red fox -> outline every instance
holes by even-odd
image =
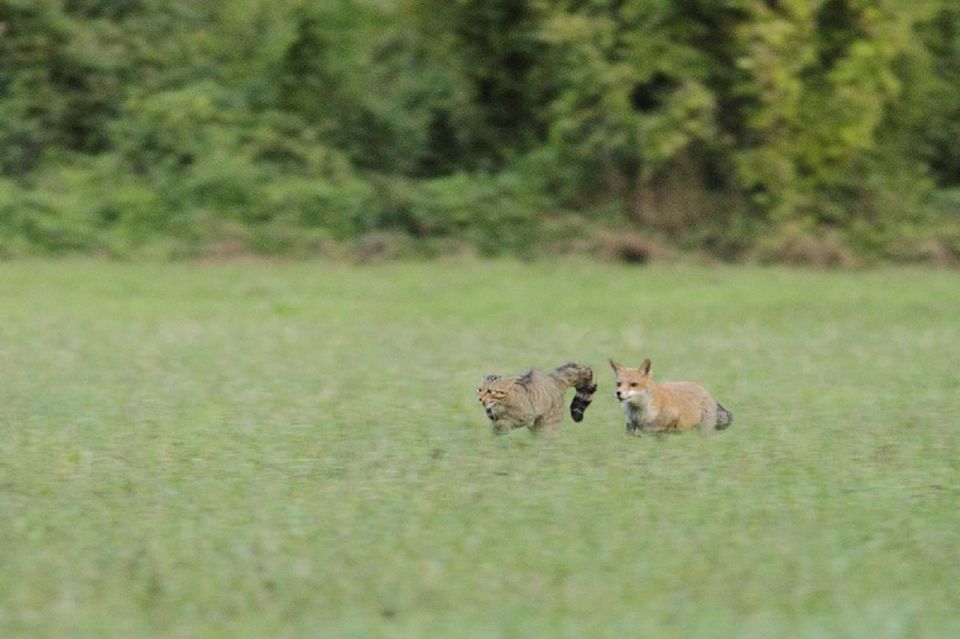
[[[535,432],[557,429],[563,417],[565,391],[572,386],[577,390],[570,406],[571,415],[574,421],[580,422],[597,388],[593,372],[589,366],[580,363],[568,362],[547,373],[532,369],[521,375],[504,377],[497,375],[487,375],[477,389],[477,398],[482,404],[495,434],[504,434],[512,429],[525,426]]]
[[[647,358],[639,368],[624,367],[610,359],[610,363],[617,377],[616,396],[626,417],[627,434],[674,432],[690,430],[697,427],[704,432],[726,429],[732,422],[733,415],[717,402],[712,397],[702,386],[693,382],[654,382],[651,375],[651,361]]]

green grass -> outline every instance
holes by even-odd
[[[956,273],[901,270],[847,273],[736,268],[660,267],[642,269],[585,263],[442,262],[349,267],[320,263],[124,265],[83,262],[0,263],[0,636],[343,637],[960,637],[960,281]],[[601,391],[580,425],[567,419],[556,436],[491,436],[473,393],[483,373],[552,367],[571,358],[596,366]],[[698,379],[736,416],[732,428],[714,437],[626,438],[606,358],[633,364],[651,356],[658,379]]]

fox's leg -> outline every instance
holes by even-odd
[[[628,416],[626,423],[626,434],[631,435],[638,436],[636,437],[642,436],[643,432],[640,421],[636,419],[632,416]]]

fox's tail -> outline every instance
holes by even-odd
[[[594,373],[590,367],[584,364],[572,362],[568,362],[559,366],[549,374],[566,387],[573,386],[576,390],[576,394],[570,406],[571,416],[575,422],[581,422],[585,411],[592,401],[593,395],[597,389]]]
[[[717,417],[716,430],[724,430],[733,422],[733,414],[717,402]]]

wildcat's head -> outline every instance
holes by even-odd
[[[511,378],[506,378],[496,375],[487,375],[481,382],[477,390],[477,397],[483,406],[487,417],[493,422],[495,427],[497,422],[507,410],[507,403],[516,380]]]

